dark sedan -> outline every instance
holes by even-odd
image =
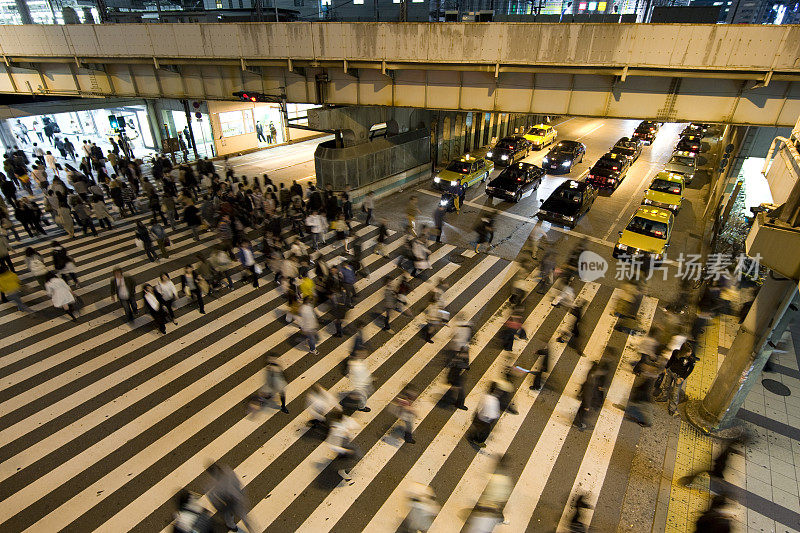
[[[651,144],[655,139],[659,129],[659,125],[657,122],[649,121],[642,121],[637,127],[632,136],[634,138],[646,144]]]
[[[624,155],[609,152],[600,158],[589,171],[586,181],[598,188],[608,188],[615,189],[624,178],[631,164],[630,160]]]
[[[688,152],[695,155],[699,153],[701,149],[701,135],[688,135],[681,138],[676,147],[676,151]]]
[[[491,160],[498,166],[508,166],[528,156],[531,150],[531,143],[521,136],[512,136],[503,138],[492,148],[486,153],[485,157]]]
[[[624,137],[619,139],[611,150],[611,153],[617,153],[626,156],[632,163],[636,161],[640,155],[642,150],[642,144],[637,140]]]
[[[692,122],[681,131],[681,137],[688,135],[698,135],[702,137],[706,134],[710,126],[709,124],[705,123],[696,123]]]
[[[564,140],[557,143],[542,160],[542,169],[551,174],[562,173],[569,173],[574,165],[583,161],[585,150],[585,146],[580,142],[568,140]]]
[[[519,162],[505,169],[494,179],[487,184],[486,189],[486,193],[488,197],[509,200],[517,202],[523,197],[538,189],[545,171],[540,168],[530,163]]]
[[[597,195],[596,189],[590,183],[571,180],[567,180],[556,188],[547,200],[543,202],[536,216],[541,220],[547,220],[554,224],[568,227],[574,229],[581,217],[589,210]]]

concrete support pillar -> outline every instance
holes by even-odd
[[[29,7],[28,6],[26,0],[16,0],[16,6],[21,18],[21,23],[25,25],[29,25],[34,24]]]
[[[776,279],[768,275],[749,312],[741,325],[709,391],[701,401],[692,401],[686,411],[691,423],[706,433],[722,433],[732,425],[738,411],[750,390],[760,377],[763,368],[786,329],[792,317],[800,308],[800,296],[796,280]]]

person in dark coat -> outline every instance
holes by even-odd
[[[150,233],[141,221],[137,221],[136,226],[135,237],[140,240],[148,259],[153,262],[158,261],[158,256],[155,251]]]
[[[114,203],[117,207],[120,213],[120,216],[124,218],[126,216],[125,211],[125,207],[123,195],[121,187],[117,185],[109,187],[109,195]],[[116,183],[115,182],[116,178],[112,178],[112,184]]]
[[[712,500],[709,509],[699,516],[695,524],[695,533],[730,533],[732,530],[730,511],[726,508],[727,504],[727,498],[723,495],[715,495]]]
[[[166,326],[165,328],[166,318],[165,306],[161,295],[149,284],[144,284],[142,288],[142,296],[145,307],[148,311],[153,319],[155,325],[162,334],[166,334]]]
[[[345,304],[345,298],[343,292],[340,290],[330,295],[331,312],[335,329],[334,337],[343,337],[343,327],[342,329],[343,322],[346,318],[347,314],[349,308]]]
[[[191,202],[185,207],[183,215],[184,222],[187,224],[192,232],[194,240],[199,242],[199,227],[201,226],[202,222],[199,211],[193,202]]]
[[[113,276],[110,282],[110,288],[112,300],[119,300],[125,312],[128,321],[132,322],[135,316],[138,312],[135,295],[135,289],[136,283],[133,277],[124,275],[121,269],[117,268],[113,271]]]
[[[465,389],[464,384],[469,364],[467,353],[462,352],[458,352],[451,360],[448,366],[447,382],[450,387],[443,399],[448,403],[452,401],[458,409],[467,410],[464,402],[465,398]]]

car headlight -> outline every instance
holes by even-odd
[[[450,182],[451,186],[455,186],[459,185],[459,182],[457,181],[452,181]]]
[[[650,257],[654,260],[660,261],[663,257],[663,253],[659,253],[657,254],[651,254]]]
[[[617,243],[616,248],[621,251],[626,251],[628,250],[628,246],[623,244],[618,244]]]
[[[493,157],[493,153],[494,152],[490,151],[486,153],[486,157],[489,158]]]
[[[678,205],[676,205],[672,204],[674,205],[669,205],[669,209],[672,210],[677,209],[678,207]]]
[[[563,167],[567,167],[571,165],[571,161],[567,160],[568,161],[564,161],[561,165]]]
[[[574,221],[574,217],[570,216],[565,216],[564,218],[565,220],[570,222]]]
[[[446,206],[448,202],[446,201],[448,200],[443,199],[440,201],[440,205],[442,206]]]
[[[440,183],[441,180],[438,176],[434,178],[434,183]]]
[[[643,203],[647,205],[653,204],[651,203],[653,202],[649,199],[644,199]]]
[[[508,158],[508,156],[506,155],[502,155],[501,158],[501,160],[507,160]]]
[[[548,157],[544,157],[542,161],[544,163],[542,164],[546,164],[549,163],[549,159]]]

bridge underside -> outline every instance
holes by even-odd
[[[0,92],[95,97],[185,98],[207,100],[231,99],[234,91],[250,91],[276,95],[286,94],[287,102],[391,106],[440,109],[652,119],[664,121],[699,121],[757,125],[792,126],[800,114],[800,83],[791,76],[774,77],[765,84],[747,75],[735,73],[681,73],[576,69],[533,68],[451,65],[447,71],[437,64],[435,68],[421,69],[403,65],[378,64],[375,69],[357,65],[319,66],[265,66],[218,63],[218,64],[133,62],[118,63],[30,62],[19,61],[3,67],[6,75],[0,75]]]

